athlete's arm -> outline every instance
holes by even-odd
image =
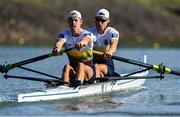
[[[104,57],[109,58],[116,52],[118,43],[118,40],[111,40],[110,42],[110,46],[109,50],[108,50],[104,53]]]
[[[62,39],[61,39],[57,40],[57,42],[55,44],[53,51],[54,55],[59,55],[63,45],[64,45],[65,41]]]

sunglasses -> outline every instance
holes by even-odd
[[[107,21],[107,19],[104,19],[96,18],[97,23],[98,22],[102,22],[103,23]]]

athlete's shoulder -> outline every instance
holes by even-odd
[[[70,30],[67,29],[61,32],[57,35],[57,39],[64,38],[68,35],[70,34]]]
[[[60,33],[63,33],[61,34],[67,35],[71,33],[72,32],[68,29],[66,29]]]
[[[112,27],[108,27],[108,31],[112,33],[119,33],[119,31]]]
[[[112,27],[108,27],[108,31],[111,36],[112,39],[119,39],[119,33],[116,29]]]

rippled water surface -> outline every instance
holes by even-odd
[[[23,103],[19,103],[15,100],[17,100],[16,95],[20,93],[24,93],[29,91],[33,91],[44,88],[44,84],[39,82],[23,80],[15,79],[3,79],[3,74],[0,74],[0,116],[21,115],[38,115],[42,116],[53,115],[70,116],[75,115],[79,116],[88,115],[100,116],[125,115],[133,115],[131,116],[140,115],[180,115],[180,87],[180,76],[170,75],[165,75],[165,78],[161,80],[159,79],[148,79],[143,86],[133,90],[127,91],[117,92],[113,92],[108,94],[92,96],[80,98],[67,99],[52,101],[35,102]],[[137,60],[143,60],[143,55],[146,54],[148,58],[148,64],[160,64],[162,63],[170,67],[174,70],[180,70],[180,49],[143,49],[119,49],[116,55]],[[28,47],[24,48],[18,47],[0,47],[0,64],[9,63],[14,63],[30,58],[49,53],[51,52],[51,48],[36,48]],[[62,73],[62,69],[64,64],[68,63],[67,57],[64,55],[62,56],[49,58],[32,64],[24,65],[27,67],[56,76],[58,76]],[[115,61],[116,71],[120,73],[127,73],[132,72],[138,69],[138,67],[130,64]],[[37,77],[41,77],[43,76],[16,68],[7,73],[11,75],[32,76]],[[150,75],[157,75],[156,72],[150,72],[149,76]]]

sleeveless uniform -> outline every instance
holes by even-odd
[[[92,28],[87,30],[93,33],[94,35],[94,50],[101,51],[99,52],[104,52],[108,50],[109,50],[110,46],[110,41],[113,40],[118,40],[119,38],[119,32],[115,29],[111,27],[107,27],[104,33],[103,34],[99,34],[97,31],[97,28],[95,27]],[[114,63],[112,59],[108,59],[108,60],[104,58],[100,57],[94,56],[93,62],[95,63],[102,64],[106,64],[108,67],[108,71],[106,75],[107,76],[113,76],[115,72],[114,71]]]
[[[96,76],[95,67],[93,63],[93,35],[92,33],[87,31],[83,29],[81,29],[81,31],[80,35],[75,37],[76,36],[72,36],[71,30],[69,30],[67,29],[62,32],[61,31],[57,37],[57,40],[61,40],[61,39],[65,42],[63,46],[65,50],[66,49],[74,48],[76,43],[81,41],[83,37],[89,37],[92,41],[92,43],[91,43],[85,47],[81,48],[80,50],[74,49],[71,50],[67,52],[66,53],[70,62],[70,64],[75,70],[79,62],[83,62],[86,65],[90,66],[93,70],[93,74],[92,78],[87,82],[90,84],[92,84],[94,81]]]

